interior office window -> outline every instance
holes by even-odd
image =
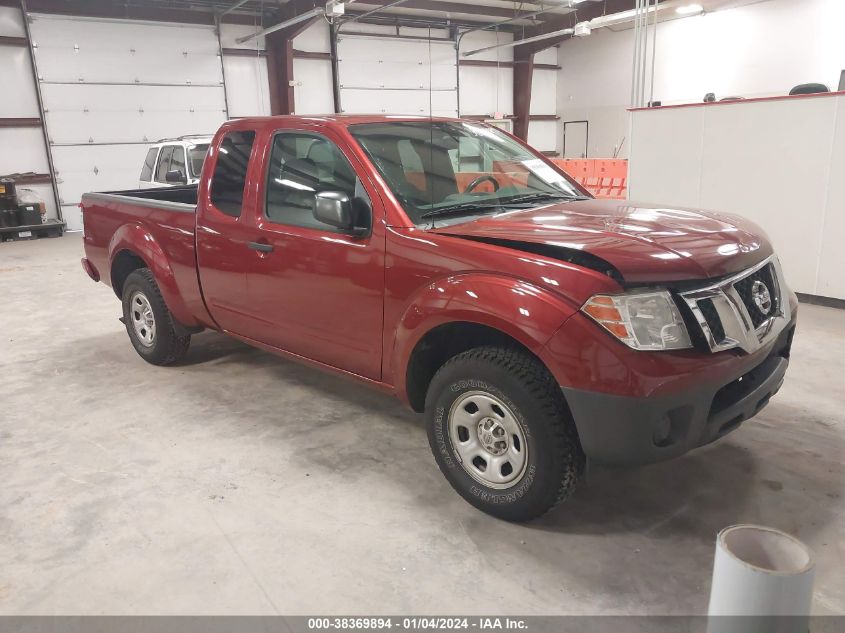
[[[169,169],[174,147],[172,145],[163,147],[159,156],[159,160],[155,178],[156,182],[162,183],[166,183],[166,174]]]
[[[315,194],[319,192],[338,191],[347,194],[351,200],[355,200],[357,176],[350,163],[334,143],[322,137],[305,133],[282,133],[275,137],[271,153],[267,188],[266,215],[269,220],[282,224],[330,230],[334,228],[320,222],[313,217],[312,206]]]
[[[185,149],[179,146],[174,146],[169,171],[178,170],[185,177],[187,177],[185,154]]]
[[[243,196],[249,160],[255,138],[255,131],[237,131],[226,134],[218,150],[217,162],[212,176],[211,191],[211,200],[215,207],[224,213],[233,217],[240,217],[243,200]]]
[[[140,180],[148,182],[152,180],[152,175],[159,150],[159,148],[151,148],[148,152],[146,156],[140,177]]]

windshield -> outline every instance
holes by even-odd
[[[469,122],[444,122],[414,121],[351,125],[349,129],[369,156],[403,206],[411,221],[418,225],[429,224],[437,216],[469,216],[511,209],[520,204],[531,204],[558,199],[582,199],[584,193],[558,172],[523,146],[493,127]]]
[[[191,176],[195,178],[200,176],[209,145],[207,142],[203,144],[193,145],[188,150],[188,159]]]

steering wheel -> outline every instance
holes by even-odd
[[[486,181],[491,183],[494,191],[499,191],[500,186],[497,180],[491,175],[481,175],[468,184],[463,193],[469,193],[473,191],[477,186]]]

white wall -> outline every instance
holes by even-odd
[[[755,4],[661,23],[658,27],[654,98],[666,104],[701,101],[706,93],[715,92],[718,98],[729,96],[753,97],[786,94],[795,84],[821,82],[836,90],[840,72],[845,66],[845,42],[841,30],[845,17],[845,3],[841,0],[766,0]],[[559,48],[558,112],[562,121],[590,120],[589,156],[594,158],[609,157],[628,133],[627,108],[630,98],[633,33],[632,29],[616,32],[606,29],[596,29],[591,36],[567,40]],[[619,156],[626,157],[629,146],[627,140]]]
[[[845,252],[842,248],[845,233],[845,96],[828,95],[641,110],[633,112],[629,194],[632,199],[676,206],[709,209],[741,215],[755,221],[768,233],[781,259],[788,282],[798,292],[845,299]]]

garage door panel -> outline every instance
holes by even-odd
[[[54,164],[60,189],[60,196],[63,204],[78,203],[84,193],[95,191],[104,191],[137,188],[139,176],[148,147],[147,143],[135,145],[53,147]]]
[[[144,157],[148,148],[146,144],[137,145],[53,147],[53,156],[63,216],[69,230],[82,230],[81,214],[77,206],[84,192],[111,191],[136,188]]]
[[[45,112],[45,121],[50,141],[63,213],[70,229],[81,229],[78,209],[74,206],[85,192],[135,188],[149,143],[167,137],[213,133],[226,118],[226,103],[216,34],[211,26],[177,25],[36,14],[32,26]]]
[[[106,112],[52,111],[45,114],[51,143],[58,144],[80,144],[117,143],[153,141],[166,137],[180,136],[187,134],[212,134],[225,119],[221,111],[213,111],[129,112]]]
[[[431,46],[425,41],[392,39],[383,37],[347,36],[338,38],[337,46],[339,62],[355,63],[364,62],[396,62],[429,65],[456,65],[456,56],[454,47],[452,43],[432,42]]]
[[[391,37],[345,36],[338,40],[338,75],[342,111],[353,113],[395,113],[421,115],[457,116],[457,69],[455,51],[451,43],[421,41]]]
[[[434,89],[455,89],[457,80],[454,65],[438,65],[429,67],[428,63],[382,62],[367,61],[350,64],[344,64],[340,66],[339,81],[341,87],[358,88],[364,87],[426,89],[430,86]]]
[[[33,42],[40,47],[47,45],[54,47],[73,49],[74,45],[104,52],[127,51],[133,49],[137,51],[174,50],[196,53],[216,54],[218,46],[214,28],[210,26],[165,23],[133,22],[100,18],[79,18],[33,13],[31,27]]]
[[[194,109],[224,111],[226,103],[222,88],[194,86],[173,87],[167,86],[121,86],[87,85],[83,84],[69,85],[46,84],[42,86],[42,94],[45,101],[51,104],[50,110],[69,111],[82,111],[86,109],[93,111],[136,112],[142,109],[146,112],[169,112]]]
[[[38,47],[36,54],[41,79],[45,82],[88,83],[155,83],[179,85],[218,85],[222,79],[219,57],[215,55],[193,55],[185,56],[175,51],[150,51],[144,54],[131,54],[127,51],[110,51],[83,49],[76,51],[71,48],[50,47]]]
[[[351,89],[342,91],[342,103],[343,111],[349,113],[383,113],[425,115],[444,116],[457,116],[457,100],[455,91],[436,91],[430,93],[426,90],[369,90]]]
[[[32,32],[41,79],[46,82],[86,82],[139,83],[194,84],[218,84],[222,79],[216,37],[212,29],[204,27],[159,26],[144,24],[128,24],[111,21],[96,21],[55,18],[36,18],[32,25]]]

